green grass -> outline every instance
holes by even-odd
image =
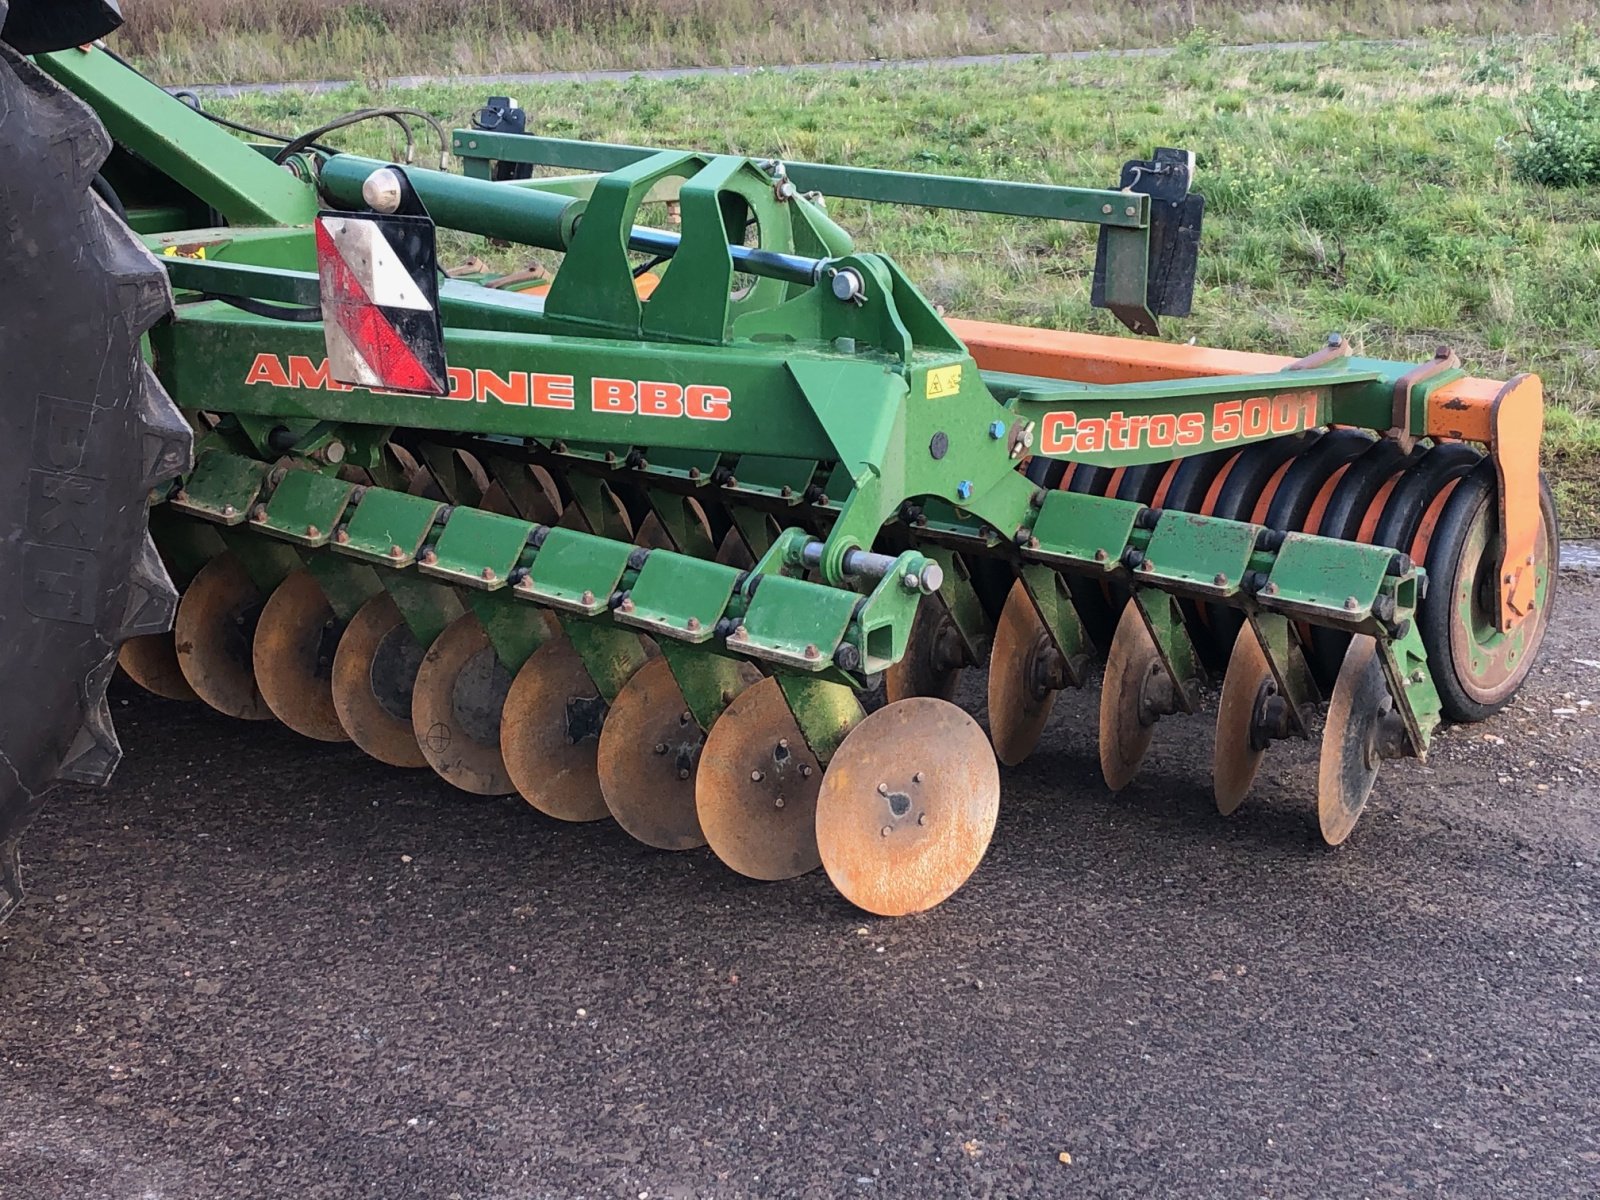
[[[539,129],[552,134],[969,175],[1099,185],[1113,181],[1121,162],[1163,144],[1195,149],[1208,206],[1193,318],[1167,321],[1163,336],[1235,348],[1303,353],[1340,330],[1366,353],[1422,361],[1441,343],[1453,345],[1473,372],[1501,377],[1523,370],[1542,374],[1550,400],[1549,463],[1570,532],[1600,529],[1600,197],[1588,190],[1552,190],[1516,179],[1505,144],[1521,129],[1520,105],[1532,88],[1583,81],[1600,67],[1600,47],[1582,31],[1558,42],[1510,41],[1484,46],[1438,37],[1419,50],[1334,45],[1313,53],[1230,54],[1195,39],[1170,59],[1034,63],[1001,69],[915,70],[545,87],[522,97]],[[829,210],[868,248],[893,255],[953,315],[1113,333],[1113,321],[1087,304],[1095,233],[1089,228],[837,202]],[[451,123],[465,124],[483,89],[440,86],[404,91],[362,86],[324,97],[288,94],[214,103],[218,112],[290,130],[378,99],[422,106]],[[345,145],[371,153],[391,154],[390,135],[376,126],[350,134]]]
[[[1228,42],[1314,40],[1337,35],[1403,39],[1445,28],[1476,36],[1562,32],[1596,16],[1592,0],[1245,0],[887,0],[865,4],[852,0],[432,0],[133,0],[119,44],[153,73],[173,83],[648,67],[686,64],[765,64],[1003,52],[1025,53],[1167,44],[1197,28]]]

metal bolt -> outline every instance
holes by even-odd
[[[785,806],[786,802],[785,798],[780,795],[775,798],[774,804],[775,808],[781,809]]]
[[[804,657],[809,660],[814,660],[820,657],[820,649],[814,644],[807,644],[804,650]]]
[[[305,533],[308,538],[318,538],[321,534],[319,527],[314,524],[308,524],[305,529]]]
[[[780,738],[777,743],[777,749],[786,750],[789,748],[789,743],[787,738]]]
[[[487,581],[493,581],[496,577],[496,573],[493,568],[486,566],[481,570],[481,578]]]
[[[990,435],[993,440],[998,440],[1004,437],[1006,433],[1006,426],[1004,422],[997,419],[989,425],[988,430]]]
[[[1513,576],[1510,574],[1506,574],[1503,578],[1503,582],[1510,585],[1513,581]],[[230,510],[225,508],[224,512],[226,513]]]
[[[686,768],[679,768],[677,775],[680,780],[687,780],[690,774],[689,770]]]
[[[924,779],[924,774],[919,771],[913,774],[912,783],[921,784]]]
[[[335,465],[345,460],[346,450],[342,442],[332,440],[323,451],[321,457],[327,462]]]
[[[1109,560],[1109,552],[1104,548],[1097,548],[1093,556],[1095,561],[1104,563]]]
[[[1113,209],[1110,204],[1104,204],[1102,207],[1102,215],[1109,215],[1112,213]]]
[[[420,556],[420,561],[427,565],[431,565],[437,562],[437,553],[431,547],[423,550]]]
[[[346,544],[350,541],[350,536],[347,528],[341,526],[335,531],[334,538],[338,544]]]
[[[1269,582],[1262,588],[1262,594],[1269,596],[1273,596],[1279,594],[1280,588],[1276,582]]]
[[[739,641],[747,640],[748,635],[746,630],[742,625],[734,629],[728,637],[728,640]]]
[[[902,577],[902,584],[907,591],[916,591],[920,589],[920,578],[917,573],[908,571]]]
[[[701,627],[701,620],[697,617],[692,616],[687,619],[686,626],[687,630],[693,632],[699,631]],[[626,602],[631,605],[633,601]]]
[[[958,499],[964,501],[970,499],[973,491],[973,485],[971,481],[967,480],[963,480],[957,483],[956,494]]]
[[[809,778],[813,773],[813,768],[808,764],[802,764],[800,768],[800,773],[802,778]]]
[[[622,600],[618,606],[619,611],[626,613],[632,613],[635,609],[635,603],[629,596]]]
[[[257,504],[252,510],[250,514],[250,520],[254,522],[263,522],[267,520],[267,511],[265,505]]]
[[[173,500],[179,503],[187,503],[189,499],[186,489],[180,488],[174,495]]]
[[[1146,559],[1140,563],[1137,569],[1142,572],[1152,572],[1155,568],[1153,562],[1147,559]]]
[[[1214,585],[1221,587],[1226,586],[1228,582],[1228,578],[1226,574],[1222,572],[1218,572],[1214,577],[1213,581]]]
[[[877,791],[879,795],[886,796],[889,794],[889,789],[887,783],[879,783],[877,786]]]
[[[1137,211],[1136,207],[1130,205],[1125,208],[1125,215],[1129,217],[1133,217],[1136,215]]]
[[[764,779],[764,774],[759,770],[753,770],[751,773],[751,781],[759,783]]]
[[[234,505],[230,504],[225,504],[222,509],[222,514],[226,517],[231,517],[235,515],[237,511]],[[1507,582],[1510,582],[1510,578],[1508,575]]]
[[[591,590],[587,589],[580,595],[580,602],[585,606],[589,606],[595,604],[595,593]]]
[[[390,558],[398,559],[403,558],[405,553],[402,547],[397,544],[393,544],[390,548],[388,553]]]
[[[1359,610],[1360,603],[1357,597],[1353,596],[1348,596],[1344,602],[1344,609],[1351,611]]]
[[[680,725],[689,725],[693,720],[693,714],[686,710],[680,714]]]
[[[927,816],[926,811],[918,815],[918,826],[924,826],[927,824]]]
[[[892,826],[884,825],[881,830],[881,836],[887,837],[892,833]]]
[[[1416,684],[1422,683],[1425,677],[1425,671],[1419,668],[1412,671],[1409,676],[1409,682]]]
[[[668,751],[669,748],[667,744],[663,742],[659,742],[655,744],[654,750],[657,755],[665,755]]]

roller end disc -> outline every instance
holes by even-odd
[[[1135,604],[1129,603],[1119,621],[1109,649],[1102,688],[1099,729],[1100,736],[1099,755],[1105,781],[1112,792],[1121,791],[1135,779],[1153,737],[1154,723],[1145,723],[1143,697],[1145,689],[1163,669],[1160,654]]]
[[[1374,639],[1358,634],[1352,638],[1336,680],[1324,728],[1319,767],[1318,796],[1319,823],[1324,840],[1330,845],[1342,844],[1353,829],[1373,788],[1380,762],[1379,731],[1383,719],[1393,706]]]
[[[641,842],[665,850],[686,850],[706,844],[695,803],[695,780],[705,736],[691,714],[679,686],[665,658],[648,661],[618,693],[600,736],[598,761],[600,785],[608,810],[626,832]],[[741,664],[742,685],[748,687],[762,677],[753,664]]]
[[[485,795],[504,795],[515,791],[500,751],[501,710],[511,682],[511,675],[499,661],[477,617],[469,612],[450,624],[427,651],[418,670],[412,692],[412,720],[415,737],[429,765],[446,781],[464,791]]]
[[[1012,587],[995,630],[988,677],[988,707],[991,738],[998,761],[1009,766],[1021,763],[1034,751],[1059,694],[1053,686],[1046,686],[1048,658],[1058,653],[1023,584],[1018,580]]]
[[[601,788],[597,759],[602,727],[609,719],[608,708],[577,650],[565,636],[555,636],[541,645],[521,667],[507,695],[501,723],[500,748],[513,788],[538,811],[561,820],[579,822],[601,820],[610,815]]]
[[[1265,748],[1256,749],[1251,737],[1258,705],[1265,689],[1276,690],[1276,681],[1253,628],[1247,624],[1236,637],[1221,688],[1214,751],[1213,791],[1218,810],[1223,816],[1235,812],[1248,793],[1265,753]]]
[[[962,674],[960,636],[948,614],[937,600],[924,597],[915,618],[904,655],[884,672],[885,696],[891,702],[919,696],[953,700]]]
[[[187,683],[200,698],[219,712],[244,720],[270,720],[274,715],[256,686],[251,645],[264,598],[239,560],[229,552],[211,559],[195,576],[181,598],[174,623],[174,642],[179,663]]]
[[[278,719],[291,729],[316,740],[337,742],[348,740],[333,701],[331,677],[333,660],[343,629],[319,584],[307,569],[292,571],[274,591],[261,612],[252,648],[254,670],[261,695]]]
[[[412,687],[425,651],[405,623],[399,608],[386,592],[367,600],[347,627],[334,655],[330,692],[342,729],[359,748],[378,761],[401,768],[424,768],[429,762],[418,744],[411,717]]]
[[[714,854],[735,872],[763,881],[799,877],[822,864],[817,843],[817,798],[824,772],[806,743],[776,679],[766,677],[738,694],[708,732],[695,781],[696,808],[702,830]]]
[[[999,775],[995,757],[979,724],[957,706],[934,698],[916,697],[891,704],[866,717],[846,738],[829,763],[817,804],[817,834],[822,863],[835,887],[855,906],[882,916],[901,916],[930,909],[952,895],[974,871],[989,845],[998,813]]]
[[[170,633],[138,636],[124,642],[119,651],[119,665],[134,682],[154,695],[177,701],[197,701],[199,697],[188,683],[178,659],[174,636]]]

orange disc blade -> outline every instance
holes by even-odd
[[[251,649],[255,674],[261,695],[278,719],[297,732],[317,740],[334,743],[349,740],[338,717],[332,694],[332,663],[343,629],[317,580],[304,568],[291,572],[275,590],[262,610]]]
[[[515,791],[500,751],[501,710],[512,679],[510,672],[500,663],[477,617],[469,612],[456,619],[430,646],[418,670],[412,693],[412,720],[416,738],[429,765],[446,781],[463,791],[486,795],[504,795]]]
[[[577,651],[565,636],[556,636],[543,643],[523,664],[509,690],[501,723],[500,749],[514,789],[537,810],[560,820],[579,822],[601,820],[610,815],[601,790],[597,759],[602,727],[608,720],[608,707]]]
[[[270,720],[274,716],[256,686],[251,648],[256,624],[265,600],[240,561],[232,553],[223,553],[201,568],[181,597],[174,624],[175,649],[184,677],[195,693],[215,710],[245,720]]]
[[[365,753],[386,764],[404,768],[424,768],[429,763],[418,743],[412,721],[412,688],[425,651],[407,626],[395,601],[385,591],[367,601],[348,625],[335,653],[331,679],[331,695],[342,729]]]

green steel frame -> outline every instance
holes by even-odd
[[[221,527],[227,546],[278,545],[246,559],[262,582],[310,561],[342,614],[383,586],[425,642],[442,627],[439,586],[483,616],[499,654],[514,667],[543,636],[523,602],[554,610],[608,693],[636,658],[640,632],[672,645],[671,663],[704,724],[717,712],[718,666],[731,654],[778,669],[804,729],[815,730],[824,755],[841,713],[860,712],[844,689],[859,687],[903,654],[919,600],[948,580],[946,603],[964,605],[957,572],[940,570],[965,554],[1007,556],[1026,580],[1069,660],[1089,644],[1070,604],[1049,579],[1071,573],[1129,585],[1176,682],[1197,670],[1182,621],[1170,619],[1171,595],[1240,607],[1262,628],[1269,656],[1287,677],[1287,622],[1306,621],[1376,637],[1411,751],[1421,755],[1440,711],[1413,619],[1422,573],[1391,550],[1034,487],[1018,462],[1032,453],[1116,467],[1240,445],[1330,423],[1389,426],[1396,387],[1413,365],[1321,354],[1293,369],[1260,375],[1094,386],[989,374],[889,258],[861,252],[805,197],[784,188],[775,164],[725,156],[460,132],[467,176],[410,169],[409,178],[439,224],[548,247],[565,254],[548,296],[533,298],[453,280],[441,289],[452,393],[445,398],[376,393],[338,383],[329,375],[321,327],[240,311],[226,301],[318,303],[310,222],[320,206],[358,207],[361,181],[380,164],[345,155],[275,165],[101,52],[42,56],[46,68],[97,109],[119,143],[173,180],[176,196],[164,212],[200,201],[228,223],[215,228],[147,232],[147,241],[165,256],[180,305],[150,340],[158,372],[181,406],[224,416],[202,443],[194,472],[164,498],[172,511]],[[599,490],[575,497],[596,533],[409,495],[385,447],[413,431],[486,460],[557,465],[571,478],[643,494],[669,512],[675,497],[730,512],[754,534],[759,560],[752,571],[708,562],[701,553],[645,550],[602,536]],[[1113,192],[925,177],[788,163],[785,177],[798,188],[821,187],[834,195],[1089,221],[1144,240],[1149,234],[1148,198]],[[682,212],[681,238],[649,304],[640,302],[628,256],[642,203],[670,195]],[[760,278],[741,290],[730,211],[750,214],[763,252],[817,261],[816,279]],[[495,184],[484,179],[491,159],[604,170],[604,175]],[[921,514],[912,549],[876,554],[913,503]],[[1443,370],[1414,385],[1412,434],[1431,391],[1461,374]],[[341,479],[341,468],[364,468],[376,483]]]

